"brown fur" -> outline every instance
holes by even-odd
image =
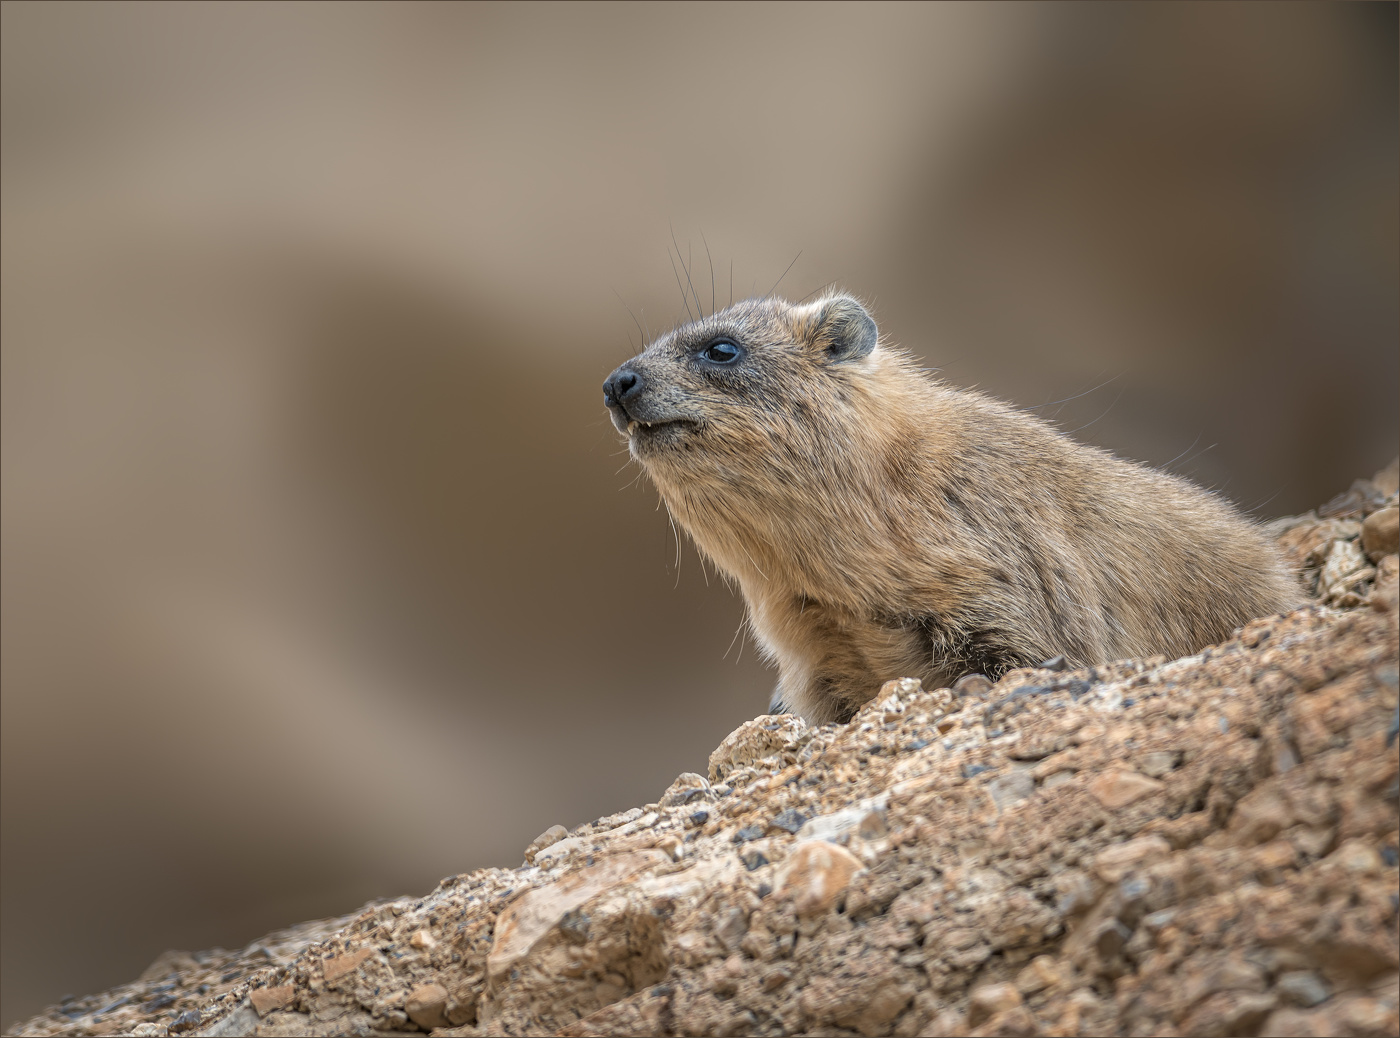
[[[981,394],[955,389],[920,372],[906,355],[878,343],[874,323],[855,299],[838,295],[797,306],[772,298],[744,302],[659,338],[610,377],[604,393],[616,424],[673,515],[715,565],[740,585],[760,649],[780,667],[777,698],[815,723],[845,720],[891,677],[918,676],[928,688],[948,684],[967,671],[996,675],[1061,654],[1078,665],[1159,653],[1180,657],[1224,638],[1249,619],[1293,607],[1301,595],[1271,544],[1228,503],[1186,482],[1075,442],[1039,419]],[[707,361],[705,350],[721,339],[742,352],[731,364]]]

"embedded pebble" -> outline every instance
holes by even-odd
[[[525,860],[533,865],[537,854],[546,848],[552,846],[570,834],[562,825],[552,825],[530,841],[530,845],[525,848]]]
[[[410,992],[405,1003],[405,1012],[414,1023],[425,1030],[430,1030],[449,1026],[446,1010],[449,994],[446,988],[436,983],[425,983],[417,986]]]
[[[1160,836],[1150,835],[1105,848],[1094,859],[1093,867],[1096,875],[1106,883],[1117,883],[1134,870],[1168,856],[1172,849],[1170,843]]]
[[[850,882],[853,876],[866,868],[863,862],[841,846],[822,840],[808,840],[797,845],[790,854],[785,864],[775,893],[792,896],[794,909],[799,917],[815,915],[825,912]]]
[[[1108,810],[1118,810],[1161,790],[1163,783],[1134,771],[1122,769],[1112,769],[1091,779],[1088,791]]]
[[[1393,505],[1373,513],[1367,517],[1362,526],[1361,540],[1367,555],[1374,561],[1379,561],[1383,556],[1395,554],[1400,550],[1400,509]]]
[[[1276,987],[1282,997],[1296,1005],[1307,1008],[1320,1004],[1330,997],[1330,988],[1318,973],[1311,971],[1290,971],[1280,975],[1276,982]]]
[[[1017,770],[989,781],[986,788],[998,808],[1004,810],[1030,797],[1035,791],[1035,780],[1028,771]]]
[[[968,997],[967,1020],[969,1027],[975,1027],[983,1021],[1000,1013],[1022,1006],[1024,999],[1014,983],[996,983],[975,988]]]
[[[260,1017],[289,1005],[295,998],[295,989],[291,984],[272,987],[255,988],[249,991],[249,1000],[255,1010]]]
[[[1046,954],[1035,957],[1031,962],[1017,974],[1015,982],[1017,989],[1024,995],[1030,995],[1057,986],[1062,982],[1063,976],[1055,960]]]

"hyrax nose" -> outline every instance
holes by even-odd
[[[624,366],[613,373],[604,384],[605,405],[610,406],[624,406],[628,401],[636,398],[642,391],[644,385],[640,374],[634,370]]]

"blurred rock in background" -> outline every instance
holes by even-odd
[[[740,634],[741,604],[674,534],[605,419],[599,386],[644,335],[685,317],[668,257],[673,231],[705,308],[772,287],[798,297],[834,281],[870,300],[885,334],[961,385],[980,385],[1122,455],[1182,471],[1265,517],[1303,510],[1391,459],[1397,435],[1397,5],[589,6],[6,4],[3,9],[0,453],[3,466],[2,1023],[33,1013],[62,994],[110,987],[169,947],[235,946],[286,922],[335,913],[484,864],[514,865],[534,834],[651,799],[766,703],[771,677]]]

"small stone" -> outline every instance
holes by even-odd
[[[1152,778],[1159,779],[1178,767],[1182,759],[1182,751],[1152,751],[1141,756],[1136,762],[1138,770]]]
[[[1400,510],[1394,505],[1372,513],[1363,521],[1361,540],[1367,555],[1374,561],[1378,561],[1383,557],[1400,551]]]
[[[1093,945],[1102,959],[1111,959],[1120,953],[1132,935],[1132,931],[1117,919],[1109,919],[1098,925],[1093,934]]]
[[[876,808],[868,811],[861,817],[855,828],[855,836],[866,841],[877,840],[888,834],[885,810],[881,808]]]
[[[1400,603],[1400,557],[1393,553],[1382,558],[1377,565],[1373,589],[1368,600],[1371,607],[1378,612],[1395,614]]]
[[[1320,829],[1308,827],[1299,827],[1290,831],[1288,838],[1298,852],[1310,858],[1319,858],[1326,854],[1333,843],[1335,836],[1334,831],[1330,829]]]
[[[890,1026],[914,997],[916,990],[913,986],[889,978],[878,986],[862,1010],[853,1014],[837,1013],[836,1020],[838,1025],[853,1028],[866,1038],[875,1038],[889,1033]]]
[[[1024,996],[1058,986],[1063,978],[1055,959],[1048,955],[1041,955],[1036,957],[1018,973],[1015,982],[1017,988]]]
[[[1374,847],[1360,839],[1348,839],[1324,860],[1324,865],[1339,868],[1349,873],[1357,875],[1371,876],[1378,875],[1384,867],[1380,855]]]
[[[675,779],[662,796],[659,802],[662,807],[678,806],[689,803],[709,793],[711,785],[706,778],[695,773],[683,773]]]
[[[539,849],[534,852],[534,863],[542,867],[547,867],[552,864],[567,859],[570,855],[588,848],[592,845],[593,838],[585,836],[574,836],[559,840]]]
[[[1295,1005],[1307,1008],[1318,1004],[1330,997],[1330,990],[1324,979],[1314,971],[1290,971],[1279,976],[1275,985],[1278,992],[1286,1000]]]
[[[865,868],[863,863],[843,847],[821,840],[811,840],[798,844],[790,854],[776,888],[779,893],[792,894],[794,911],[800,916],[811,916],[825,912],[848,885],[854,876]]]
[[[202,1022],[203,1014],[200,1009],[196,1008],[180,1013],[169,1025],[170,1033],[183,1032],[198,1026]]]
[[[373,950],[369,948],[360,948],[355,951],[340,955],[325,961],[323,968],[324,976],[327,983],[334,983],[346,975],[355,971],[359,966],[363,962],[373,954]]]
[[[437,939],[426,930],[418,930],[408,939],[408,943],[420,951],[425,951],[437,945]]]
[[[996,1015],[1023,1005],[1023,998],[1016,985],[1009,983],[996,983],[975,988],[969,995],[967,1013],[967,1025],[971,1028]]]
[[[1166,908],[1146,915],[1142,920],[1142,924],[1151,933],[1158,934],[1173,922],[1179,911],[1174,908]]]
[[[166,1033],[168,1028],[154,1022],[147,1021],[136,1024],[132,1029],[130,1033],[134,1038],[155,1038]]]
[[[1050,790],[1071,781],[1075,776],[1075,772],[1071,770],[1059,770],[1048,775],[1041,781],[1041,788],[1045,790]]]
[[[252,988],[249,992],[249,1000],[260,1018],[271,1012],[282,1009],[291,1004],[295,997],[295,988],[291,985],[282,985],[273,987]]]
[[[1339,582],[1365,568],[1366,560],[1357,541],[1351,540],[1336,540],[1331,546],[1319,576],[1318,585],[1320,592],[1329,589]]]
[[[921,679],[906,677],[891,680],[883,683],[876,698],[880,700],[908,698],[915,696],[922,691]],[[890,710],[890,704],[882,703],[881,710]]]
[[[953,683],[952,690],[960,696],[973,696],[985,694],[993,688],[993,683],[985,676],[981,674],[969,674],[961,677]]]
[[[524,851],[524,859],[527,863],[534,864],[538,852],[558,842],[568,836],[568,831],[564,826],[556,824],[551,826],[533,840]]]
[[[405,1002],[405,1010],[409,1018],[417,1025],[425,1030],[450,1026],[445,1012],[449,993],[442,985],[434,983],[423,983],[412,989]]]
[[[859,802],[847,808],[811,818],[797,834],[799,839],[810,840],[843,841],[855,830],[871,831],[875,823],[868,818],[871,812],[883,816],[888,807],[888,793]],[[882,816],[878,826],[885,826]]]
[[[1063,917],[1077,916],[1087,912],[1096,901],[1101,887],[1091,876],[1078,869],[1067,869],[1056,878],[1056,886],[1059,895],[1056,904],[1056,910]]]
[[[1260,788],[1247,795],[1236,804],[1229,822],[1229,827],[1239,845],[1250,846],[1267,842],[1292,825],[1294,820],[1291,810],[1277,792],[1269,788]]]
[[[762,850],[751,844],[741,852],[740,857],[747,871],[753,871],[770,863],[770,860]]]
[[[1094,857],[1093,868],[1096,875],[1106,883],[1117,883],[1134,870],[1165,858],[1170,854],[1172,849],[1170,843],[1160,836],[1148,835],[1106,848]]]
[[[803,826],[808,821],[810,816],[798,810],[789,808],[780,813],[770,821],[770,825],[794,834],[801,830]]]
[[[761,983],[762,990],[769,992],[773,991],[784,985],[791,977],[791,969],[785,965],[769,970],[763,977]]]
[[[1096,776],[1089,784],[1089,792],[1108,810],[1119,810],[1164,788],[1163,783],[1133,771],[1115,768]]]
[[[988,781],[986,789],[999,810],[1004,810],[1029,798],[1035,792],[1035,781],[1028,771],[1017,770]]]

